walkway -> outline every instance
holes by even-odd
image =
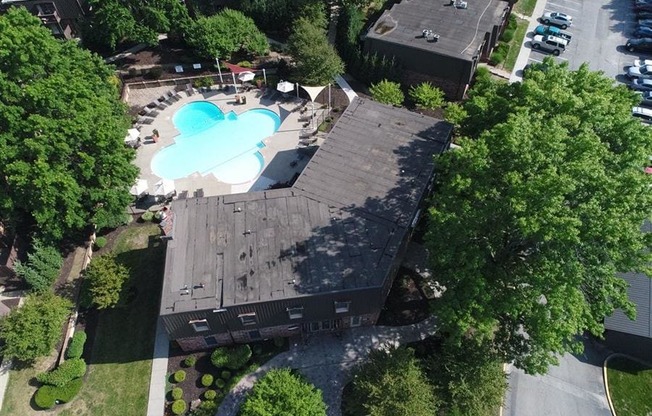
[[[147,416],[160,416],[165,414],[167,369],[168,365],[169,345],[169,339],[161,321],[159,319],[156,332],[153,359],[149,387],[149,391]]]
[[[328,416],[339,416],[343,389],[349,378],[351,369],[365,358],[372,349],[379,349],[388,345],[400,345],[424,339],[434,334],[437,330],[436,318],[432,317],[417,324],[398,327],[386,327],[378,326],[354,328],[343,333],[341,337],[329,334],[320,335],[311,337],[305,345],[296,344],[291,346],[289,351],[279,354],[252,373],[246,376],[231,390],[218,409],[217,416],[235,416],[247,394],[258,379],[266,374],[270,369],[286,367],[297,369],[323,393],[324,400],[328,407],[327,412]]]
[[[522,81],[523,69],[528,63],[531,50],[529,47],[526,47],[526,43],[531,41],[527,34],[532,33],[538,24],[537,16],[541,16],[543,14],[546,4],[546,0],[538,0],[532,14],[532,17],[525,16],[520,14],[516,14],[520,18],[529,21],[528,27],[526,31],[526,36],[524,36],[520,51],[514,66],[514,69],[509,79],[510,83]]]

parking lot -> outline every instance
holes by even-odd
[[[635,25],[635,15],[633,9],[633,0],[548,0],[545,4],[542,12],[560,12],[573,16],[573,25],[565,30],[573,34],[572,39],[565,52],[553,59],[560,61],[568,61],[570,69],[577,69],[582,63],[588,62],[591,70],[601,70],[608,76],[622,82],[625,67],[631,65],[633,60],[640,55],[628,52],[623,48]],[[531,49],[531,40],[534,34],[532,29],[526,34],[527,38],[524,44],[529,51],[528,63],[541,62],[547,53]],[[538,18],[540,14],[536,14],[531,17]],[[538,12],[542,7],[536,7]],[[538,22],[534,26],[542,23]]]

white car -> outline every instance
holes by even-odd
[[[638,59],[634,61],[633,65],[634,67],[647,66],[652,66],[652,60],[646,59]]]
[[[542,16],[541,21],[548,25],[552,24],[553,25],[558,26],[564,29],[571,26],[573,22],[572,16],[563,13],[557,12],[547,12]]]
[[[652,65],[648,65],[644,66],[633,66],[629,67],[627,71],[627,75],[631,78],[652,78]]]
[[[645,91],[640,93],[641,101],[640,100],[640,105],[645,106],[652,106],[652,91]]]
[[[638,79],[633,80],[631,84],[629,85],[631,89],[641,91],[652,91],[652,79],[640,78],[636,78]]]

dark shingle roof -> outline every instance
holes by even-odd
[[[173,240],[168,241],[161,314],[190,310],[213,308],[348,289],[381,286],[388,274],[400,244],[418,208],[418,203],[427,186],[434,167],[433,156],[448,148],[451,125],[436,119],[357,98],[342,115],[324,143],[311,160],[292,188],[203,198],[192,198],[173,202],[174,220]]]
[[[468,9],[459,9],[442,0],[403,0],[384,13],[367,33],[368,37],[458,58],[469,59],[476,55],[484,40],[485,33],[491,32],[494,26],[501,23],[502,17],[508,6],[507,1],[497,0],[468,0]],[[438,42],[429,42],[421,37],[423,29],[428,29],[440,35]]]

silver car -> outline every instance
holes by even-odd
[[[566,29],[568,27],[572,26],[573,20],[572,16],[563,13],[557,12],[545,12],[541,19],[542,22],[549,25],[550,24],[561,27],[562,29]]]
[[[629,67],[627,71],[627,75],[631,78],[652,78],[652,66],[648,65],[644,65],[646,66],[633,66]]]
[[[629,85],[631,89],[641,91],[652,91],[652,79],[640,78],[634,79],[630,85]]]
[[[634,60],[633,66],[637,67],[644,66],[652,66],[652,60],[648,59],[636,59],[638,60]]]

